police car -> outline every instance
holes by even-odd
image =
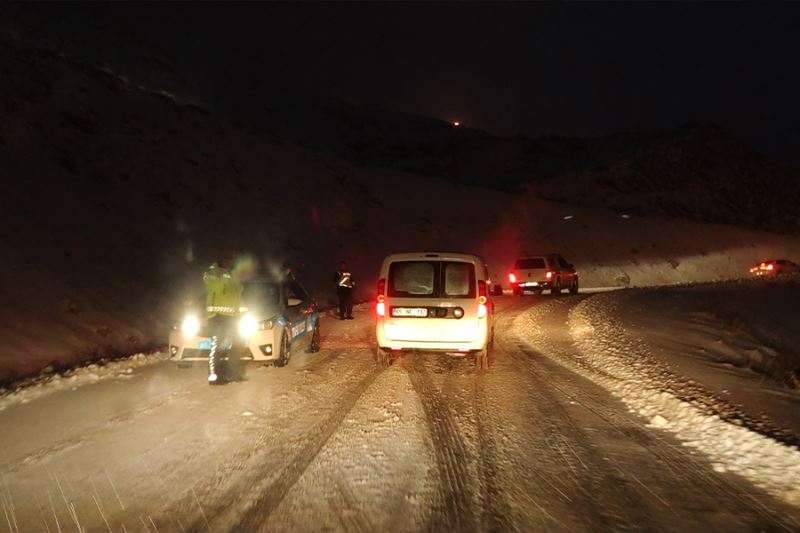
[[[244,360],[271,362],[276,366],[283,366],[289,362],[292,351],[306,349],[311,353],[320,351],[320,335],[319,312],[316,304],[299,282],[292,279],[279,280],[265,275],[248,281],[244,284],[242,313],[238,317],[238,340],[230,348]],[[180,327],[175,327],[169,337],[170,360],[180,363],[208,360],[211,347],[211,339],[204,331],[204,326],[199,314],[189,313],[184,319]]]

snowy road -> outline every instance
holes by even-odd
[[[372,322],[366,311],[353,322],[323,321],[323,350],[317,354],[295,354],[286,368],[251,368],[248,381],[216,387],[206,385],[204,368],[178,369],[166,362],[138,368],[132,374],[50,394],[0,411],[0,531],[434,531],[647,530],[796,531],[800,526],[800,511],[731,473],[716,473],[705,455],[637,416],[601,386],[558,362],[577,354],[568,326],[568,312],[587,297],[562,297],[561,305],[546,306],[547,298],[499,298],[498,333],[492,367],[487,374],[477,374],[469,360],[410,355],[385,370],[375,366],[371,356]],[[515,322],[524,312],[541,326],[537,338],[526,338]]]

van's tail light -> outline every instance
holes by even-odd
[[[774,269],[774,264],[771,263],[766,265],[766,270],[770,270],[770,271]]]
[[[377,291],[377,300],[376,311],[378,316],[385,316],[385,286],[386,280],[381,278],[378,282]]]
[[[554,272],[548,271],[546,274],[546,278],[548,279],[552,279],[553,273]]]
[[[478,309],[478,317],[483,318],[487,316],[488,312],[487,304],[488,300],[488,296],[487,283],[482,280],[478,280],[478,294],[479,292],[478,300],[479,304]]]
[[[512,284],[517,282],[517,278],[515,274],[512,272],[508,274],[508,276],[509,282],[512,283]]]

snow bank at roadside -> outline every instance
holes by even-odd
[[[698,284],[642,290],[629,291],[619,309],[620,317],[630,330],[654,347],[695,359],[747,369],[772,379],[776,385],[800,391],[800,315],[796,313],[797,302],[800,298],[800,276],[786,276],[773,279],[742,280],[725,283]]]
[[[632,290],[619,294],[615,301],[616,319],[625,324],[626,334],[643,342],[651,354],[675,374],[693,379],[708,397],[717,398],[736,408],[744,426],[788,444],[800,445],[800,318],[796,311],[796,303],[800,297],[800,284],[796,278],[767,279]]]
[[[626,335],[623,324],[615,319],[615,299],[618,293],[607,293],[593,296],[572,309],[569,316],[569,330],[581,354],[572,361],[562,361],[574,370],[598,383],[623,401],[631,411],[649,419],[649,426],[673,432],[686,446],[695,448],[707,455],[716,471],[739,474],[776,496],[794,505],[800,505],[800,450],[783,444],[756,432],[722,419],[718,414],[711,414],[700,398],[695,383],[675,376],[652,355],[644,344]],[[530,339],[544,334],[536,319],[536,313],[547,311],[540,306],[517,318],[518,330]]]
[[[103,361],[68,370],[62,373],[55,373],[47,369],[37,376],[16,384],[13,388],[0,388],[0,411],[17,404],[24,404],[44,396],[57,392],[67,390],[73,390],[105,379],[130,377],[135,369],[163,361],[167,358],[167,353],[158,353],[148,354],[140,353],[122,359],[111,361]]]

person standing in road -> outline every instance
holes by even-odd
[[[211,349],[209,355],[209,384],[217,383],[220,378],[220,354],[227,351],[230,356],[237,339],[237,329],[236,318],[241,309],[243,285],[236,278],[234,270],[235,253],[226,250],[221,256],[204,274],[203,279],[206,290],[206,305],[208,334],[211,338]]]
[[[296,279],[294,272],[291,266],[288,262],[284,262],[280,270],[280,278],[285,281],[295,281]]]
[[[346,262],[342,260],[339,264],[339,268],[334,278],[337,284],[337,293],[339,301],[339,314],[340,320],[353,319],[352,312],[353,308],[352,291],[355,284],[351,273]]]

